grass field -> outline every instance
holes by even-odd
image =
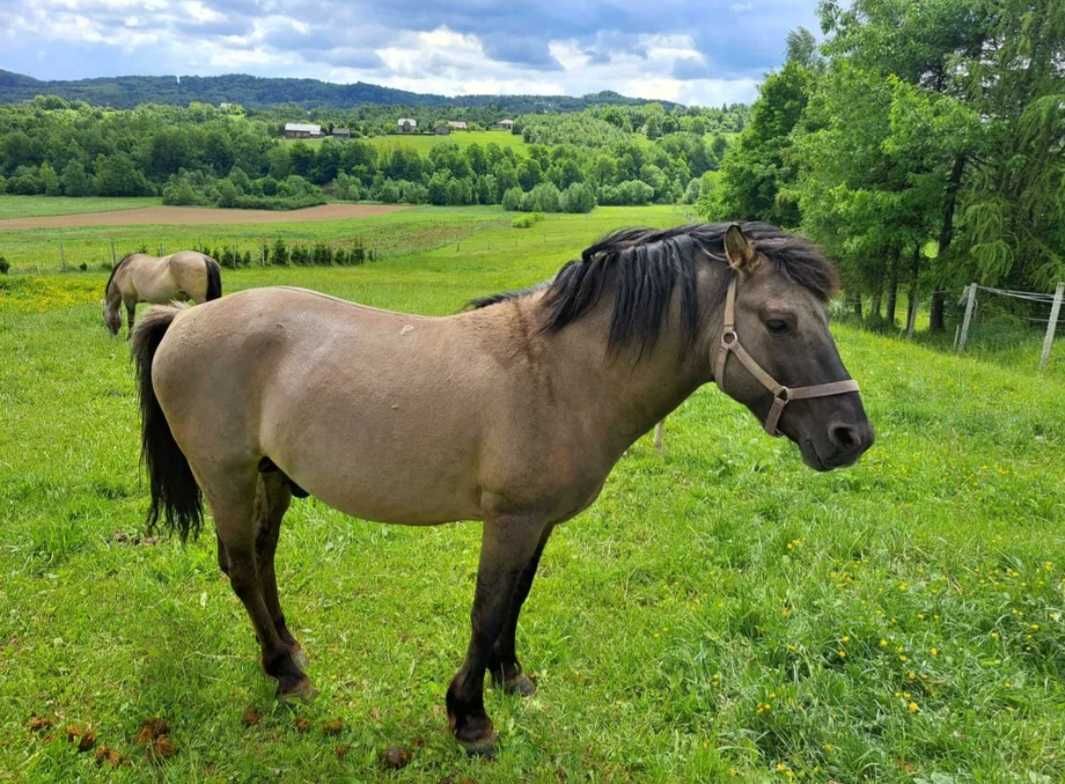
[[[32,217],[130,209],[155,206],[163,203],[159,197],[124,197],[120,198],[104,197],[21,196],[0,194],[0,219]]]
[[[138,469],[136,402],[125,341],[108,337],[98,317],[102,272],[0,278],[0,718],[0,781],[476,781],[558,781],[1056,782],[1065,780],[1065,473],[1062,360],[1050,374],[948,354],[844,326],[835,329],[844,359],[861,384],[879,440],[857,467],[821,476],[804,468],[791,444],[766,437],[749,414],[707,386],[668,419],[664,455],[642,438],[621,461],[597,503],[553,536],[519,631],[520,656],[541,687],[530,701],[488,692],[487,703],[503,741],[496,762],[465,759],[446,732],[442,695],[464,652],[480,534],[475,524],[411,530],[349,519],[313,499],[293,503],[277,555],[286,613],[307,648],[320,697],[311,705],[278,706],[256,663],[256,646],[245,614],[217,569],[210,535],[191,545],[138,540],[147,491]],[[453,312],[472,296],[542,280],[609,225],[679,222],[678,213],[654,207],[552,217],[532,230],[516,230],[482,210],[387,215],[382,225],[407,234],[441,219],[478,225],[458,242],[430,245],[357,268],[260,269],[225,273],[226,291],[281,282],[307,286],[377,306],[437,314]],[[155,765],[133,739],[142,721],[158,715],[169,721],[175,755]],[[126,762],[113,769],[67,741],[66,725],[90,726]],[[382,772],[377,756],[392,744],[414,751],[409,767]],[[54,729],[30,730],[34,716],[51,719]],[[177,244],[182,231],[168,226],[157,235]],[[251,706],[262,718],[248,727],[241,718]]]
[[[457,241],[486,228],[506,229],[507,241],[524,243],[532,238],[569,247],[574,240],[588,244],[609,229],[636,220],[670,223],[688,220],[684,207],[658,206],[637,209],[602,206],[590,214],[555,216],[523,234],[509,231],[513,215],[496,206],[452,208],[422,206],[393,213],[350,220],[279,223],[261,225],[231,224],[188,226],[103,226],[61,229],[0,230],[0,256],[6,257],[15,271],[45,272],[60,269],[60,241],[68,268],[84,263],[92,269],[111,262],[111,243],[114,239],[117,258],[141,248],[160,254],[194,246],[216,248],[226,245],[256,253],[264,242],[269,243],[280,237],[286,241],[320,242],[345,242],[357,238],[386,255],[403,254]]]

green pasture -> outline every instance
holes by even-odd
[[[0,194],[0,220],[55,215],[62,215],[93,212],[100,212],[158,206],[162,203],[159,197],[76,197],[54,196],[23,196]]]
[[[1040,375],[1032,362],[961,356],[840,324],[835,330],[844,359],[861,385],[878,442],[856,467],[824,475],[806,469],[791,443],[767,437],[750,414],[709,386],[694,394],[668,421],[663,454],[645,436],[621,460],[596,504],[555,533],[519,629],[519,654],[540,685],[528,701],[488,691],[487,704],[502,738],[496,761],[466,759],[447,733],[442,694],[466,647],[479,541],[478,525],[421,529],[379,525],[345,517],[313,499],[292,504],[277,557],[287,617],[311,656],[309,673],[322,694],[311,704],[280,706],[257,664],[251,625],[215,563],[212,535],[190,544],[139,539],[148,490],[138,467],[137,410],[127,344],[104,331],[98,307],[104,272],[0,276],[0,782],[84,781],[709,782],[1057,782],[1065,780],[1065,359]],[[541,281],[609,226],[681,222],[674,208],[599,209],[587,216],[551,216],[531,229],[516,229],[489,209],[414,210],[360,223],[408,235],[440,222],[467,227],[460,239],[399,245],[381,261],[352,268],[278,268],[225,271],[225,290],[284,283],[305,286],[376,306],[434,314],[454,313],[472,296]],[[153,716],[167,719],[175,754],[154,760],[134,741],[140,724]],[[191,236],[181,227],[129,228],[122,241],[183,243]],[[392,745],[412,751],[408,767],[386,772],[378,757]],[[66,736],[67,725],[95,731],[95,749],[79,752]],[[308,224],[286,230],[325,234],[359,229]],[[123,757],[117,768],[93,758],[102,745]],[[218,227],[216,239],[244,237],[249,227]],[[48,719],[52,728],[30,729],[33,717]]]
[[[111,262],[111,244],[113,240],[117,257],[144,247],[150,253],[164,254],[191,247],[220,248],[227,245],[256,255],[264,242],[268,244],[279,238],[289,242],[320,242],[341,244],[357,240],[385,255],[400,255],[446,244],[461,243],[462,239],[490,227],[502,232],[507,244],[534,249],[547,243],[578,250],[611,229],[637,222],[667,225],[695,219],[686,207],[667,205],[641,208],[601,207],[589,214],[557,215],[520,235],[509,230],[514,215],[497,205],[478,207],[408,207],[388,214],[332,221],[286,222],[255,224],[225,224],[226,210],[218,209],[219,225],[174,226],[170,225],[97,226],[62,229],[48,228],[6,231],[0,226],[0,255],[7,258],[14,271],[33,272],[59,271],[61,241],[67,266],[77,268],[82,262],[92,269]]]

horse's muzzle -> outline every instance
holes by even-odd
[[[827,471],[851,465],[856,462],[861,455],[871,447],[875,440],[875,435],[872,425],[866,418],[856,422],[833,421],[828,423],[824,437],[816,439],[804,438],[798,442],[805,464],[818,471]]]

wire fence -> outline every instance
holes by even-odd
[[[1039,369],[1045,369],[1049,362],[1058,324],[1065,320],[1062,316],[1062,302],[1065,297],[1065,282],[1059,282],[1054,292],[1050,293],[1005,289],[981,285],[974,282],[965,288],[959,305],[964,304],[964,315],[955,335],[954,347],[956,351],[964,351],[969,337],[970,330],[977,312],[978,304],[977,292],[982,291],[988,294],[1015,299],[1039,306],[1049,306],[1051,311],[1045,316],[1025,316],[1023,320],[1046,325],[1039,365]]]

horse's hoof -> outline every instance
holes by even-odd
[[[467,756],[491,759],[495,757],[497,750],[497,745],[498,735],[493,731],[489,731],[484,737],[473,740],[464,740],[460,738],[456,738],[464,750]]]
[[[502,682],[501,687],[505,693],[516,695],[523,697],[530,697],[535,694],[537,687],[534,681],[524,673],[522,673],[514,677],[506,680]]]
[[[297,701],[308,702],[312,701],[317,695],[318,691],[312,684],[308,677],[304,676],[290,686],[284,686],[279,684],[277,692],[277,698],[284,702],[293,702]]]

